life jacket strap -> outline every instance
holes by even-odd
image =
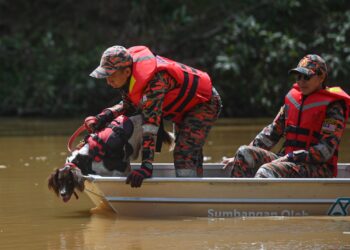
[[[306,142],[295,140],[286,140],[284,144],[285,147],[291,147],[302,148],[306,148]]]
[[[310,134],[310,130],[308,129],[295,126],[291,125],[288,125],[285,130],[286,133],[293,133],[295,134],[308,136]],[[312,136],[316,138],[316,139],[320,139],[321,135],[321,134],[316,131],[313,131]]]

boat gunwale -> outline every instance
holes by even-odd
[[[350,183],[350,178],[240,178],[218,177],[214,177],[192,178],[168,177],[155,177],[143,180],[145,183],[150,182],[192,182],[213,183],[211,182],[220,183],[226,183],[228,182],[233,183],[237,182],[238,183],[246,183],[244,182],[253,183]],[[93,182],[100,181],[122,182],[126,182],[126,177],[107,177],[96,175],[89,175],[87,178],[88,180]]]
[[[226,165],[222,163],[204,163],[203,166],[204,169],[218,169],[218,165],[221,169],[222,168]],[[173,165],[175,165],[172,163],[153,163],[154,166],[157,166],[157,168],[165,170],[174,169]],[[338,169],[342,169],[345,168],[350,167],[350,163],[338,163]],[[140,163],[131,163],[132,168],[133,167],[136,167],[140,165]]]
[[[130,202],[137,203],[143,202],[148,203],[192,203],[201,204],[206,203],[213,204],[217,203],[224,204],[332,204],[336,201],[334,199],[326,198],[323,199],[319,198],[212,198],[174,197],[148,197],[116,196],[106,196],[105,199],[109,202],[121,202],[126,203]]]

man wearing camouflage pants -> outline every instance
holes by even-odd
[[[115,106],[106,109],[93,119],[86,119],[85,126],[96,130],[120,114],[126,114],[134,112],[141,113],[143,118],[142,133],[142,158],[141,167],[130,172],[125,182],[133,187],[140,187],[144,178],[152,178],[154,155],[156,150],[157,138],[162,137],[158,132],[162,130],[162,119],[173,121],[175,125],[176,145],[174,151],[174,163],[177,177],[201,177],[203,157],[202,151],[205,141],[212,126],[217,119],[221,108],[221,102],[219,94],[212,85],[211,79],[207,73],[175,61],[156,55],[144,46],[135,46],[127,49],[121,46],[112,46],[103,53],[99,66],[89,75],[95,78],[105,78],[110,86],[121,91],[123,98],[122,102]]]
[[[332,177],[337,175],[338,148],[349,115],[350,97],[339,87],[326,87],[325,82],[327,75],[327,67],[325,61],[317,55],[306,55],[299,63],[297,67],[288,72],[296,76],[296,82],[285,98],[285,102],[273,122],[262,130],[248,146],[241,146],[233,158],[229,158],[224,161],[225,167],[232,167],[232,177],[280,178],[313,178]],[[277,155],[270,151],[282,137],[286,138],[283,147]]]

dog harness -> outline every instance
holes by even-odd
[[[89,155],[91,155],[94,161],[98,162],[103,161],[105,167],[109,170],[117,170],[123,172],[126,166],[128,157],[133,153],[133,149],[128,141],[131,136],[133,132],[133,126],[132,121],[125,116],[121,115],[116,118],[104,129],[100,131],[90,135],[86,139],[85,137],[85,142],[89,144]]]

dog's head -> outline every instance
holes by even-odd
[[[66,163],[64,167],[60,169],[56,169],[48,178],[48,188],[53,190],[57,196],[61,197],[64,202],[68,202],[73,194],[75,195],[76,199],[78,199],[78,196],[74,189],[76,189],[82,192],[84,189],[84,181],[85,179],[81,172],[79,168],[78,168],[73,164],[68,164]]]

